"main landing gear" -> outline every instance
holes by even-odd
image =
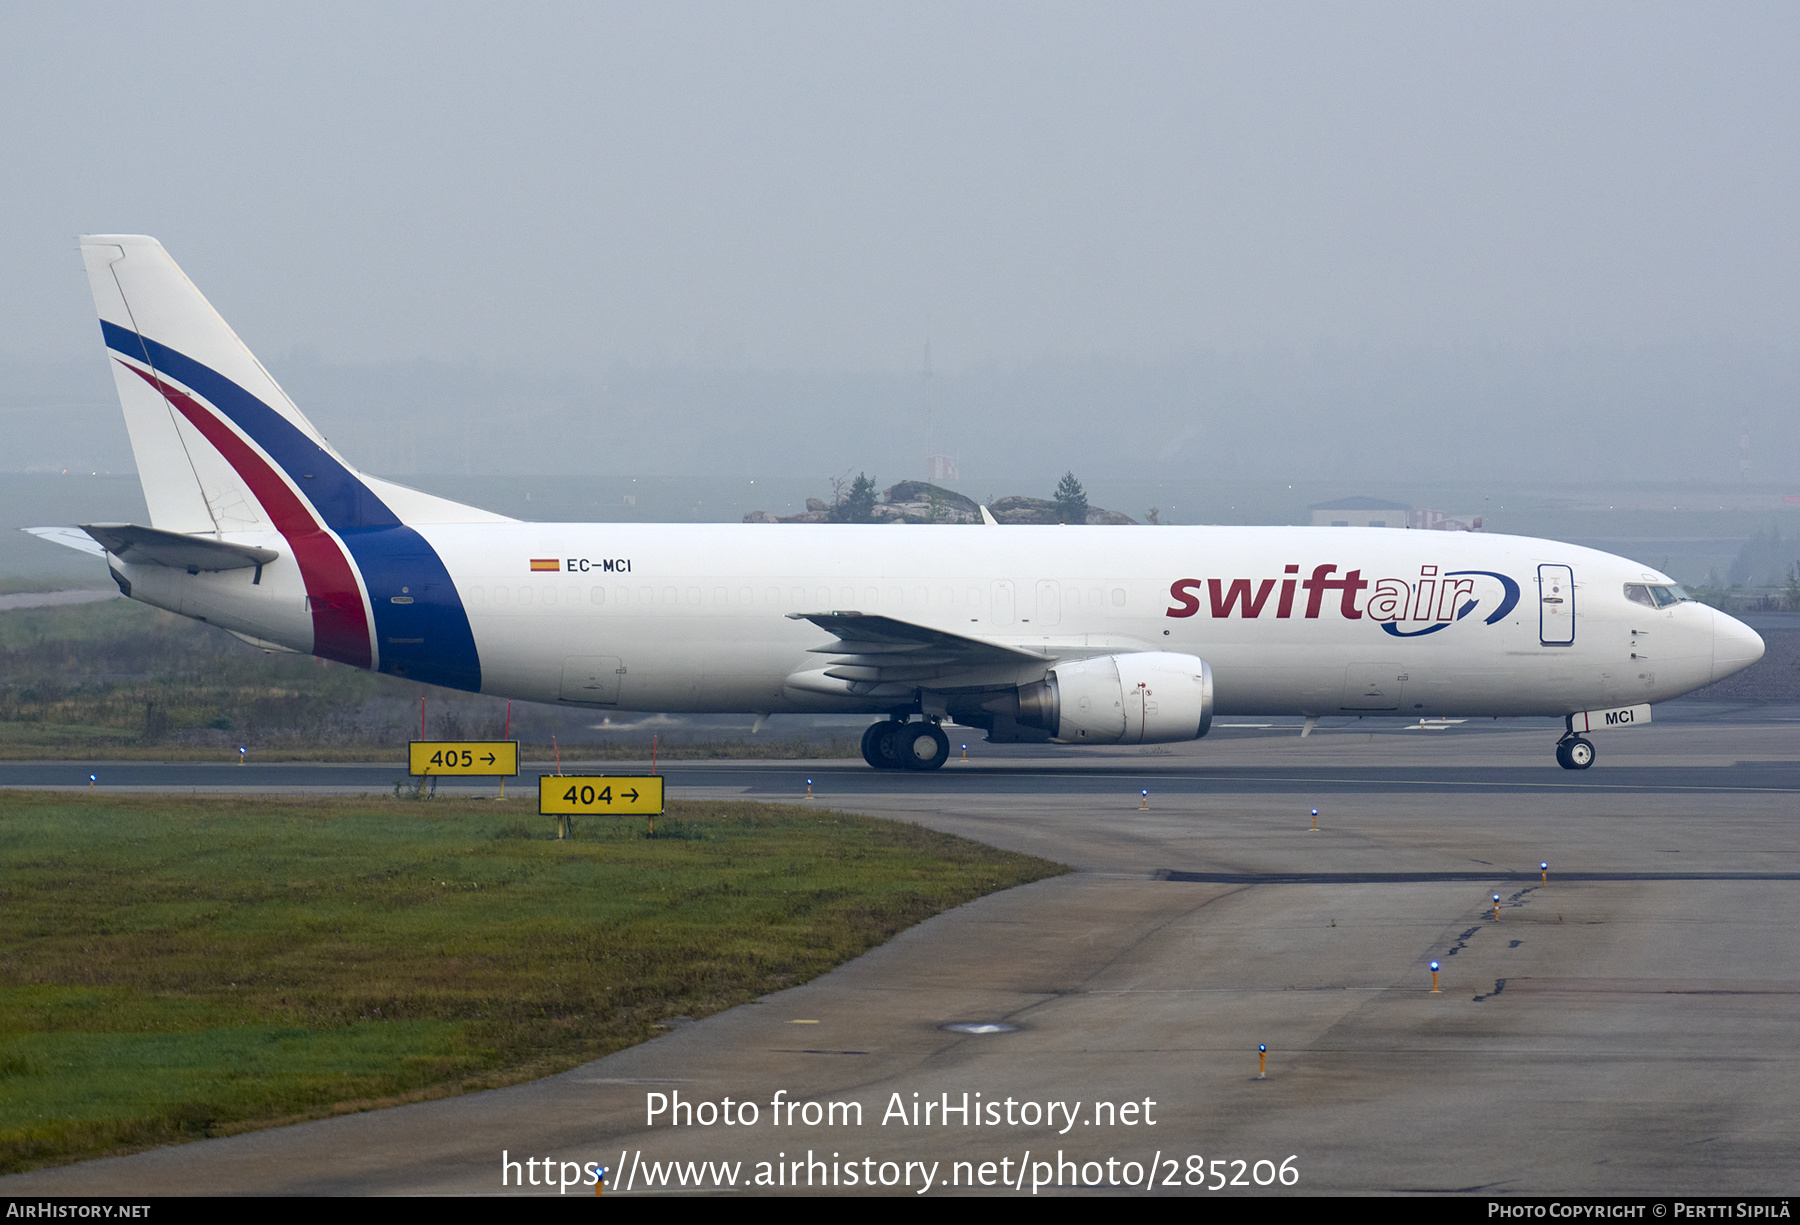
[[[949,741],[934,720],[910,721],[891,719],[871,725],[864,733],[861,744],[862,753],[868,764],[877,769],[904,769],[920,771],[937,770],[947,761],[949,754]]]
[[[1562,768],[1570,770],[1585,770],[1593,764],[1596,754],[1593,744],[1585,738],[1571,733],[1558,742],[1555,749],[1556,760]]]

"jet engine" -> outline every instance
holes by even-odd
[[[1153,743],[1193,740],[1207,735],[1213,718],[1213,686],[1210,665],[1196,656],[1165,652],[1142,652],[1092,658],[1059,665],[1042,681],[1019,688],[1015,721],[1047,732],[1059,741],[1078,744]]]

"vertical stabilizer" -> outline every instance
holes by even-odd
[[[148,383],[130,366],[115,360],[110,363],[153,527],[187,533],[220,531],[200,474],[212,450],[154,386]],[[145,270],[155,267],[163,280],[174,279],[206,310],[211,311],[154,239],[138,236],[83,236],[81,249],[96,307],[110,351],[116,338],[142,336],[124,288],[129,283],[139,298],[145,297]],[[146,346],[134,346],[138,369],[155,369]],[[216,472],[210,472],[217,494],[224,494]],[[220,320],[218,326],[236,341]]]
[[[83,236],[80,244],[154,529],[263,546],[260,538],[278,533],[303,582],[313,625],[313,654],[459,688],[479,689],[480,667],[468,621],[443,562],[412,525],[505,521],[503,517],[365,476],[339,457],[153,237],[129,235]]]

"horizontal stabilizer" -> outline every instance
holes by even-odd
[[[53,527],[30,527],[19,529],[40,538],[97,557],[104,557],[105,553],[104,547],[82,530],[74,527],[55,526]]]
[[[259,567],[277,559],[281,554],[271,549],[231,543],[126,523],[81,525],[81,530],[115,556],[130,564],[153,564],[191,571],[218,571]]]

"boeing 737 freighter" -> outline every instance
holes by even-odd
[[[104,234],[79,240],[147,503],[149,522],[30,530],[103,555],[124,595],[219,626],[247,641],[455,689],[616,712],[848,712],[881,716],[863,736],[864,757],[876,768],[936,769],[948,758],[947,721],[983,728],[991,741],[1090,745],[1177,742],[1205,737],[1216,716],[1333,715],[1563,717],[1558,763],[1581,770],[1595,759],[1586,731],[1646,721],[1651,706],[1746,668],[1764,653],[1760,636],[1641,564],[1583,547],[1505,535],[1317,527],[1049,527],[544,524],[517,521],[360,473],[311,424],[152,237]]]

